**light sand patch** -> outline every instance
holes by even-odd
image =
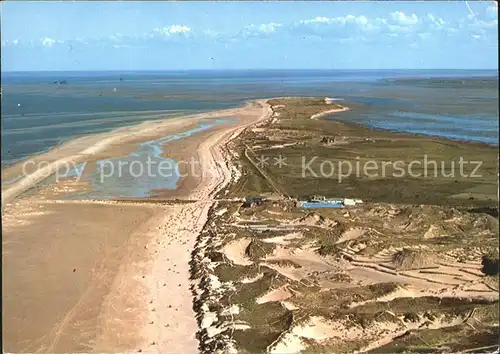
[[[326,105],[327,104],[332,104],[334,100],[335,101],[342,101],[345,99],[341,98],[335,98],[325,97],[324,101]]]
[[[300,269],[290,266],[291,267],[278,266],[274,264],[261,263],[263,264],[260,264],[274,270],[284,276],[294,281],[299,281],[307,277],[307,273],[304,269]]]
[[[368,230],[364,228],[356,227],[357,228],[352,228],[344,232],[341,236],[337,241],[336,244],[341,243],[346,241],[355,239],[364,235]]]
[[[266,128],[252,128],[251,131],[255,133],[264,132],[266,131]]]
[[[302,326],[294,327],[293,333],[303,338],[311,339],[319,342],[329,338],[338,337],[342,336],[342,332],[337,331],[335,328],[334,323],[330,323],[325,319],[321,317],[312,316],[306,324]]]
[[[242,178],[242,173],[239,168],[235,165],[231,165],[231,170],[233,177],[233,183],[235,183],[240,180],[241,176]]]
[[[246,330],[251,329],[251,326],[247,324],[237,323],[230,326],[230,327],[235,330]]]
[[[50,214],[50,211],[42,211],[38,212],[28,212],[18,215],[2,215],[2,229],[4,232],[10,230],[14,228],[23,226],[27,226],[34,223],[36,218],[46,215]]]
[[[291,143],[289,143],[273,145],[267,148],[268,149],[276,149],[292,146],[297,145],[297,143],[295,142]]]
[[[266,210],[266,212],[272,215],[279,215],[279,216],[283,215],[283,213],[270,210]]]
[[[316,272],[320,273],[330,271],[336,271],[344,269],[343,263],[335,262],[330,263],[328,258],[322,257],[316,252],[316,248],[312,247],[296,248],[289,248],[278,245],[275,250],[274,254],[266,257],[263,261],[290,261],[298,265],[300,268],[269,263],[261,263],[264,265],[276,271],[282,275],[294,281],[299,281],[308,277],[311,273]]]
[[[236,315],[240,313],[240,308],[238,305],[234,304],[229,307],[224,309],[221,313],[223,316],[227,316]]]
[[[326,319],[316,316],[311,316],[306,324],[296,326],[289,332],[284,335],[281,340],[272,347],[269,352],[277,354],[286,353],[298,353],[307,348],[307,346],[303,339],[312,340],[319,343],[332,338],[338,337],[349,336],[358,337],[360,330],[355,328],[353,328],[348,331],[339,323],[328,322]]]
[[[217,313],[208,311],[203,313],[203,319],[202,319],[200,327],[203,329],[210,328],[213,323],[217,322],[218,318]]]
[[[220,216],[224,215],[228,210],[227,208],[224,208],[215,212],[215,215]]]
[[[290,243],[289,241],[302,238],[303,236],[301,232],[295,232],[282,236],[272,237],[270,238],[262,239],[263,242],[270,243],[274,243],[279,244],[286,245]]]
[[[250,328],[252,327],[245,323],[228,323],[230,324],[225,323],[224,325],[211,326],[206,328],[206,331],[208,338],[212,338],[222,333],[228,329],[237,330],[245,330],[252,329]],[[227,353],[237,353],[237,351],[232,351],[228,350],[224,352]]]
[[[299,309],[301,307],[296,306],[294,303],[287,301],[282,301],[281,303],[286,309],[291,311]]]
[[[423,234],[424,239],[428,239],[438,237],[444,234],[445,233],[444,229],[440,226],[436,225],[431,225],[424,235]]]
[[[395,299],[400,298],[412,298],[424,296],[428,295],[428,293],[421,295],[422,293],[421,291],[414,289],[410,286],[400,286],[396,290],[388,294],[382,296],[376,299],[366,300],[368,301],[354,302],[349,305],[350,309],[356,307],[372,302],[389,302]]]
[[[278,301],[285,300],[293,296],[293,294],[288,291],[286,285],[276,289],[272,290],[264,295],[256,299],[256,304],[261,304],[269,302],[274,302]]]
[[[244,284],[252,283],[262,278],[264,274],[262,273],[258,273],[256,276],[242,279],[240,282]]]
[[[347,111],[350,109],[348,107],[344,107],[340,106],[340,107],[333,109],[328,110],[315,114],[310,117],[310,119],[317,119],[330,114]]]
[[[300,225],[315,226],[325,228],[330,228],[335,226],[339,224],[335,220],[331,220],[327,218],[325,218],[313,212],[311,212],[304,216],[291,221],[292,226],[293,225]]]
[[[235,264],[244,265],[244,266],[253,264],[253,262],[248,259],[245,254],[245,251],[249,244],[250,244],[251,240],[247,238],[241,238],[230,242],[223,247],[223,252],[227,258]]]
[[[357,266],[346,271],[346,272],[353,280],[356,283],[363,286],[380,283],[387,282],[393,282],[403,284],[412,284],[416,286],[425,286],[432,287],[436,289],[442,288],[442,284],[428,283],[421,280],[402,276],[400,275],[394,275],[388,272],[384,272],[367,266]]]

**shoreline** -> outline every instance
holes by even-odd
[[[326,121],[337,121],[341,122],[346,125],[350,125],[374,131],[375,132],[388,133],[395,136],[395,138],[400,137],[408,138],[423,139],[440,140],[465,144],[470,144],[476,146],[485,146],[494,148],[499,146],[499,144],[490,143],[474,140],[470,140],[455,138],[448,137],[440,135],[435,135],[411,132],[402,130],[394,130],[386,128],[376,127],[371,125],[354,122],[341,119],[337,117],[336,118],[328,119],[329,116],[334,117],[336,113],[347,111],[351,111],[350,107],[344,107],[344,109],[334,109],[330,111],[320,113],[313,118],[310,119],[323,119]]]
[[[314,98],[307,96],[287,96],[247,100],[243,106],[213,111],[206,111],[189,115],[158,120],[151,120],[128,126],[116,128],[108,132],[82,136],[65,142],[45,152],[30,157],[2,169],[2,175],[6,173],[9,183],[2,184],[2,211],[4,206],[21,194],[34,187],[49,177],[42,176],[52,170],[52,176],[61,165],[79,163],[86,158],[91,161],[93,157],[102,153],[107,149],[115,145],[137,144],[152,139],[161,137],[165,134],[177,134],[217,116],[230,115],[249,106],[254,102],[265,102],[275,99],[291,99]],[[479,141],[458,139],[436,135],[432,135],[387,129],[344,120],[339,117],[333,118],[336,113],[351,111],[351,107],[340,105],[343,107],[327,110],[313,115],[309,118],[313,120],[321,119],[327,121],[337,121],[348,126],[361,127],[367,130],[386,134],[393,139],[404,138],[429,140],[444,143],[457,143],[483,147],[498,147],[498,145]],[[14,173],[10,172],[19,169],[21,165],[27,162],[46,158],[50,161],[53,154],[70,149],[80,144],[84,146],[91,145],[82,151],[74,151],[69,157],[56,159],[49,164],[48,168],[21,178],[20,172]],[[189,175],[178,178],[175,189],[151,190],[151,195],[145,198],[154,200],[175,197],[179,195],[185,197],[183,185],[193,186],[197,182],[193,176]],[[168,147],[174,146],[190,139],[196,140],[206,132],[199,132],[191,136],[167,143]],[[332,105],[339,101],[344,101],[344,98],[333,98],[325,97],[325,102]],[[184,148],[182,153],[172,152],[174,156],[185,157]],[[208,129],[208,136],[214,128]],[[31,181],[25,181],[30,177]],[[153,132],[156,128],[158,132]],[[105,141],[100,141],[101,137]]]
[[[253,101],[279,99],[318,98],[314,96],[288,96],[284,97],[277,97],[246,100],[244,106],[237,106],[230,108],[212,111],[204,111],[182,116],[174,116],[170,118],[150,120],[146,120],[142,122],[116,128],[109,131],[92,134],[86,134],[61,140],[58,144],[32,155],[21,158],[10,164],[2,166],[2,176],[4,173],[8,176],[1,178],[7,180],[2,185],[2,192],[7,187],[16,184],[22,177],[18,174],[12,174],[11,171],[17,168],[24,163],[33,160],[41,158],[52,153],[57,150],[66,148],[71,145],[87,139],[96,139],[101,136],[105,137],[117,134],[124,133],[128,130],[135,130],[141,126],[154,125],[160,123],[173,123],[178,120],[190,120],[194,123],[196,121],[200,122],[215,114],[222,114],[229,113],[245,106]],[[395,130],[387,128],[377,127],[367,124],[342,120],[336,118],[332,120],[340,120],[343,124],[363,127],[370,130],[392,134],[406,137],[423,138],[470,144],[477,146],[481,146],[498,147],[498,144],[475,140],[456,138],[441,135],[418,133],[402,130]],[[352,110],[349,106],[344,106],[340,109],[336,108],[315,114],[310,119],[325,119],[329,121],[328,116],[338,113]],[[334,104],[339,101],[344,102],[344,98],[335,98],[325,97],[325,101],[329,104]],[[2,195],[2,206],[4,203],[4,198]],[[156,113],[161,111],[152,111]],[[147,110],[142,113],[147,113]]]
[[[84,160],[91,160],[115,146],[130,144],[146,141],[153,138],[163,136],[168,133],[172,134],[184,129],[191,125],[222,116],[231,116],[251,106],[253,101],[247,101],[243,106],[227,109],[205,112],[162,120],[146,121],[134,125],[118,128],[108,132],[84,136],[70,140],[39,155],[34,155],[27,159],[16,163],[2,170],[2,177],[11,180],[22,174],[22,165],[32,161],[39,161],[48,162],[45,167],[23,177],[8,185],[2,185],[2,208],[19,195],[32,188],[52,175],[59,169],[68,164],[76,165]]]
[[[157,122],[180,118],[188,115],[183,115],[180,113],[187,110],[167,110],[163,111],[159,110],[160,111],[125,111],[107,112],[105,113],[120,114],[126,114],[130,115],[134,114],[138,114],[146,118],[145,120],[114,128],[98,132],[90,132],[72,135],[59,139],[55,145],[51,146],[27,156],[17,158],[13,160],[9,160],[9,163],[2,163],[1,170],[6,170],[16,165],[27,161],[38,156],[48,153],[53,150],[60,148],[71,141],[87,137],[105,134],[110,134],[119,129],[126,128],[130,128],[140,124]],[[209,110],[193,110],[190,115],[194,115],[212,112]],[[78,115],[94,115],[100,113],[81,113]],[[161,118],[163,114],[165,117]]]

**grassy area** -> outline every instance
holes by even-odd
[[[337,113],[328,119],[310,119],[311,115],[333,108],[322,99],[284,99],[269,101],[274,106],[285,105],[274,110],[279,113],[278,120],[256,130],[245,132],[235,147],[241,157],[244,176],[231,190],[231,194],[237,196],[272,193],[273,189],[265,178],[244,156],[247,145],[251,148],[254,158],[263,156],[270,165],[262,167],[264,171],[287,195],[301,198],[315,193],[331,197],[341,196],[362,198],[362,200],[395,203],[444,204],[487,206],[495,206],[497,197],[498,152],[496,148],[484,144],[464,142],[377,130],[342,121],[342,113]],[[286,157],[286,165],[279,167],[273,165],[279,155]],[[339,144],[327,144],[322,141],[324,137],[339,139]],[[481,166],[475,171],[477,164],[469,161],[481,161]],[[460,171],[460,159],[464,161]]]
[[[484,353],[488,348],[491,353],[498,344],[499,337],[498,334],[499,329],[498,326],[482,326],[475,330],[467,325],[460,325],[441,329],[424,329],[406,333],[393,341],[391,343],[371,351],[368,353],[425,353],[448,352],[457,352]]]
[[[242,324],[247,327],[227,331],[219,337],[222,343],[230,338],[240,353],[263,353],[278,343],[299,342],[307,348],[302,353],[352,352],[377,347],[373,352],[418,352],[459,351],[490,346],[495,343],[493,334],[498,328],[498,302],[494,297],[498,288],[498,265],[497,150],[487,145],[380,131],[342,121],[342,112],[328,120],[309,117],[336,107],[319,98],[270,100],[276,115],[265,124],[244,132],[238,140],[231,142],[229,148],[236,153],[241,177],[221,192],[220,196],[233,197],[282,195],[301,198],[317,194],[329,197],[351,197],[364,199],[365,204],[339,209],[301,209],[290,199],[273,198],[259,205],[244,207],[235,203],[219,203],[205,227],[215,241],[208,246],[204,256],[214,262],[211,272],[226,288],[215,302],[220,309],[238,306],[238,312],[230,316],[218,312],[223,321]],[[326,161],[348,161],[353,166],[370,162],[386,169],[383,176],[374,177],[361,173],[343,177],[337,169],[330,176],[304,174],[302,159],[315,159],[308,167],[320,175]],[[474,166],[464,166],[461,176],[447,177],[443,172],[450,173],[451,163],[461,158],[468,161],[482,160],[481,178],[468,178]],[[415,166],[413,173],[427,173],[427,177],[398,176],[393,161],[402,161],[400,166],[407,168],[414,161],[423,161],[446,161],[444,165]],[[286,165],[278,167],[274,163],[279,155],[286,157]],[[239,265],[236,257],[244,258],[249,265]],[[268,166],[259,164],[259,157],[267,158]]]

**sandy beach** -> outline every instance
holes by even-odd
[[[231,179],[231,173],[225,161],[224,146],[247,127],[270,117],[272,112],[265,100],[248,102],[244,107],[146,123],[119,129],[109,133],[75,139],[47,153],[33,158],[35,162],[48,161],[44,166],[12,184],[2,188],[3,248],[4,326],[4,349],[8,352],[54,353],[59,352],[171,352],[194,353],[198,350],[197,327],[192,298],[189,265],[196,237],[204,225],[215,194]],[[157,198],[183,198],[195,201],[191,203],[114,202],[110,201],[66,200],[60,198],[70,191],[78,190],[83,184],[68,180],[50,184],[39,184],[64,165],[127,155],[140,142],[183,131],[216,117],[237,118],[198,134],[166,144],[165,149],[176,151],[175,158],[197,158],[204,173],[199,177],[188,176],[181,180],[176,191],[157,192]],[[4,178],[19,175],[23,165],[17,164],[1,172]]]

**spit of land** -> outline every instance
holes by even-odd
[[[43,168],[2,188],[3,274],[3,339],[6,352],[131,352],[190,353],[203,352],[282,353],[436,351],[491,350],[498,341],[498,212],[497,187],[498,169],[496,148],[481,144],[373,130],[341,121],[346,108],[324,98],[284,98],[253,101],[240,108],[201,114],[123,128],[109,133],[77,139],[32,160],[48,162]],[[197,159],[204,173],[201,177],[188,175],[179,181],[176,190],[156,190],[149,199],[68,200],[66,194],[92,189],[87,183],[69,178],[57,183],[44,183],[46,177],[68,162],[94,161],[131,154],[138,143],[186,130],[217,117],[237,118],[194,135],[165,144],[163,155],[180,160]],[[302,159],[317,158],[308,166],[318,172],[322,161],[403,161],[404,166],[425,155],[435,160],[449,161],[461,156],[469,160],[482,160],[481,179],[470,179],[471,165],[461,175],[451,178],[436,170],[436,177],[349,176],[340,184],[336,175],[303,175]],[[363,199],[363,204],[346,208],[303,210],[295,201],[312,194]],[[264,195],[265,202],[245,208],[238,198]],[[20,176],[20,163],[2,171],[3,180]],[[273,162],[280,156],[287,159],[278,170]]]

